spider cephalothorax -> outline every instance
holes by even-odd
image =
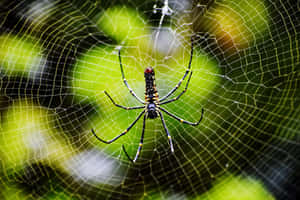
[[[143,145],[144,136],[145,128],[145,123],[147,118],[152,119],[160,117],[165,131],[167,135],[172,153],[174,152],[172,140],[169,132],[166,125],[161,111],[182,123],[188,124],[193,126],[197,126],[201,122],[203,115],[204,110],[202,109],[201,115],[199,121],[195,123],[190,122],[182,119],[171,113],[165,109],[160,106],[177,100],[187,91],[188,85],[192,75],[192,71],[190,72],[191,65],[193,54],[193,40],[191,43],[191,52],[189,64],[187,69],[184,75],[177,85],[169,92],[165,96],[160,99],[156,88],[155,81],[155,75],[153,67],[147,67],[144,72],[145,82],[145,101],[142,101],[134,92],[129,86],[125,78],[121,58],[121,54],[119,49],[119,55],[120,67],[123,80],[124,83],[129,90],[132,96],[136,98],[143,106],[130,107],[126,107],[115,103],[109,94],[105,90],[104,92],[112,102],[116,106],[127,110],[140,109],[144,109],[137,117],[131,125],[124,131],[120,134],[114,138],[108,141],[103,140],[97,136],[93,129],[91,130],[95,137],[102,142],[109,144],[115,141],[119,138],[127,133],[136,123],[144,114],[143,127],[140,142],[135,158],[131,159],[125,149],[124,145],[122,146],[125,153],[129,160],[135,162],[139,155]],[[176,97],[172,99],[167,100],[180,86],[182,82],[186,77],[190,73],[189,77],[186,84],[185,89]]]

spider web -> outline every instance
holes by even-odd
[[[1,127],[0,138],[0,198],[5,199],[25,199],[33,197],[46,199],[296,199],[299,177],[300,92],[299,39],[299,4],[293,1],[247,0],[208,0],[204,1],[174,0],[87,1],[69,0],[24,0],[10,1],[2,0],[0,4],[0,84]],[[132,158],[136,154],[142,131],[142,117],[127,134],[111,144],[103,144],[91,134],[92,127],[100,138],[108,140],[118,135],[132,123],[141,111],[127,111],[116,107],[102,91],[107,91],[117,103],[126,106],[140,106],[139,102],[132,97],[122,81],[118,52],[120,48],[126,79],[139,98],[144,99],[144,69],[148,66],[154,67],[157,87],[160,97],[168,93],[180,80],[188,66],[191,49],[191,38],[193,38],[194,51],[191,69],[193,73],[187,92],[178,100],[162,107],[181,118],[194,122],[200,119],[202,107],[205,115],[199,126],[194,127],[183,124],[163,113],[174,144],[174,154],[171,153],[167,137],[159,118],[147,120],[143,148],[137,163],[133,164],[128,160],[122,149],[123,144]],[[172,97],[176,97],[185,87],[186,79]]]

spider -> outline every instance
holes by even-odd
[[[172,139],[165,122],[162,112],[181,122],[189,125],[196,126],[200,123],[203,117],[204,109],[202,108],[201,116],[198,122],[193,123],[182,119],[171,113],[162,107],[160,106],[166,104],[173,102],[177,100],[187,91],[190,80],[192,75],[192,71],[190,72],[191,65],[193,56],[193,41],[191,38],[191,50],[189,63],[184,75],[183,76],[176,86],[163,97],[160,99],[156,88],[155,81],[155,75],[153,67],[147,67],[144,72],[145,81],[146,85],[145,92],[145,101],[141,100],[130,87],[125,77],[121,57],[121,49],[119,49],[118,54],[121,72],[124,84],[128,89],[132,96],[136,98],[144,106],[127,107],[117,104],[105,90],[104,92],[114,105],[120,108],[127,110],[139,109],[143,109],[143,110],[132,123],[127,129],[117,136],[110,140],[106,141],[97,136],[93,129],[90,130],[96,138],[100,141],[104,143],[109,144],[115,141],[128,132],[144,114],[143,123],[143,127],[140,142],[134,159],[131,159],[126,150],[123,144],[122,146],[123,150],[127,157],[131,162],[135,163],[139,156],[143,145],[144,136],[146,119],[154,119],[160,117],[163,126],[168,138],[170,147],[173,154],[174,150]],[[182,82],[189,73],[189,77],[186,83],[185,89],[176,97],[172,99],[168,99],[180,86]]]

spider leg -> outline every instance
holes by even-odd
[[[130,107],[126,107],[115,103],[115,102],[109,94],[105,91],[103,92],[107,95],[114,105],[120,108],[126,109],[126,110],[141,109],[146,107],[144,106],[140,106]]]
[[[115,141],[119,138],[127,133],[136,123],[145,112],[145,110],[143,110],[133,122],[127,129],[120,134],[114,138],[108,141],[106,141],[97,136],[93,129],[91,129],[91,131],[96,138],[100,141],[104,143],[109,144]]]
[[[121,55],[121,49],[119,49],[118,53],[120,65],[121,72],[122,74],[122,78],[125,85],[128,89],[129,91],[132,95],[133,96],[141,103],[144,104],[145,102],[140,99],[134,92],[130,87],[125,77],[122,64]]]
[[[184,120],[180,118],[173,114],[161,107],[159,109],[161,110],[170,116],[179,121],[182,123],[188,124],[193,126],[197,126],[201,121],[203,117],[204,109],[202,108],[201,116],[199,121],[195,123]]]
[[[190,80],[192,75],[192,70],[190,74],[184,90],[176,97],[174,98],[161,103],[159,104],[161,105],[169,103],[177,100],[187,91]]]
[[[193,56],[193,39],[191,36],[191,51],[189,63],[188,67],[184,75],[175,87],[163,97],[158,101],[163,101],[169,97],[171,95],[179,88],[181,84],[188,74],[190,70]]]
[[[159,111],[158,110],[162,123],[168,138],[171,150],[172,153],[174,153],[174,150],[172,141],[171,136],[165,123],[162,113]]]
[[[147,116],[146,115],[148,114],[144,115],[143,126],[142,133],[139,145],[135,158],[132,160],[129,156],[123,144],[122,146],[123,150],[128,158],[128,159],[134,163],[135,163],[139,156],[143,145],[144,135],[145,129],[145,125]]]
[[[134,163],[133,159],[131,159],[124,146],[123,144],[122,147],[122,148],[124,152],[128,159],[129,160],[133,163]]]

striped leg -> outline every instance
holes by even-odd
[[[190,70],[193,56],[193,38],[191,38],[191,51],[189,64],[187,69],[184,75],[180,81],[178,83],[172,90],[159,100],[159,101],[163,101],[169,97],[171,95],[179,88],[183,80],[185,79],[188,74]]]
[[[144,104],[145,102],[140,99],[134,92],[130,87],[125,77],[122,64],[121,55],[121,49],[119,49],[118,53],[119,57],[120,67],[122,75],[122,78],[125,85],[128,89],[129,91],[132,95],[133,96],[141,103]]]
[[[168,130],[163,117],[162,113],[159,111],[159,114],[164,128],[168,138],[171,150],[172,153],[174,153],[174,150],[172,141],[171,136]]]
[[[106,141],[97,136],[93,129],[91,129],[91,131],[96,138],[100,141],[104,143],[109,144],[115,141],[119,138],[127,133],[136,123],[145,112],[145,111],[146,110],[142,111],[130,126],[123,132],[119,135],[112,139],[108,141]]]
[[[170,116],[179,121],[182,123],[188,124],[194,126],[200,125],[199,124],[201,121],[203,117],[204,110],[202,107],[202,111],[201,116],[199,121],[195,123],[184,120],[180,118],[173,114],[161,107],[159,109],[161,110]]]
[[[177,100],[187,91],[190,80],[192,75],[192,70],[191,73],[190,73],[188,81],[187,81],[185,89],[176,97],[174,98],[161,103],[159,104],[161,105],[169,103]]]
[[[109,94],[105,91],[103,92],[107,95],[114,105],[120,108],[126,109],[127,110],[140,109],[145,108],[145,106],[141,106],[131,107],[126,107],[115,103],[115,102]]]
[[[145,126],[147,115],[147,114],[144,115],[143,126],[142,133],[139,145],[135,158],[132,160],[129,156],[123,144],[122,146],[123,150],[128,158],[131,162],[135,163],[139,156],[143,145],[144,135],[145,130]]]

